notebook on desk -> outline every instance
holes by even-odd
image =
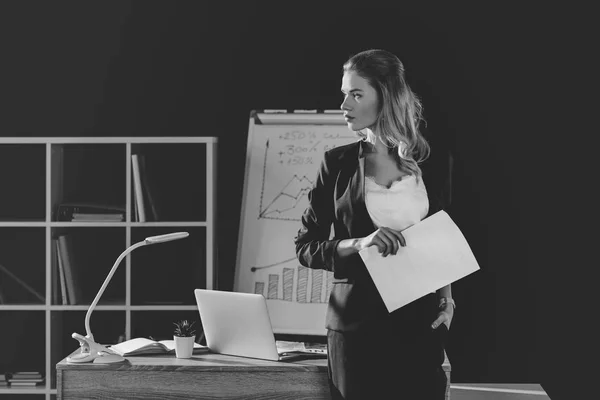
[[[195,289],[195,295],[208,348],[215,353],[278,361],[286,361],[304,358],[326,358],[326,350],[305,348],[300,349],[287,345],[278,346],[274,336],[265,298],[259,294],[200,289]]]

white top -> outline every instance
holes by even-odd
[[[422,179],[417,182],[415,176],[411,175],[407,175],[400,180],[395,182],[388,188],[379,184],[371,177],[365,175],[365,202],[367,210],[374,224],[378,228],[382,226],[397,230],[403,230],[415,224],[425,218],[428,212],[429,204],[426,187]]]
[[[365,202],[367,210],[374,224],[378,228],[383,226],[397,230],[403,230],[417,223],[427,216],[429,208],[429,203],[426,188],[422,178],[418,183],[414,175],[404,176],[400,181],[394,181],[389,188],[379,184],[371,177],[365,175]]]

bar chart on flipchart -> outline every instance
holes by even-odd
[[[309,203],[308,196],[314,184],[323,155],[327,150],[356,141],[358,137],[346,127],[342,116],[336,124],[287,124],[283,121],[273,124],[258,124],[251,119],[249,134],[241,218],[234,291],[262,294],[266,298],[274,331],[284,333],[324,334],[324,325],[326,306],[332,287],[332,272],[320,269],[309,269],[299,263],[295,250],[294,239],[301,226],[301,218]],[[295,115],[295,122],[302,117]]]
[[[332,287],[332,273],[321,270],[314,270],[301,266],[297,266],[294,268],[284,267],[280,274],[268,274],[267,281],[255,281],[254,293],[261,294],[270,300],[274,300],[295,301],[299,303],[322,303],[327,301]]]

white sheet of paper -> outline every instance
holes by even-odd
[[[393,311],[423,296],[460,279],[478,270],[479,266],[468,244],[461,231],[446,212],[442,210],[406,229],[402,233],[406,240],[406,247],[400,247],[396,255],[381,256],[376,246],[371,246],[359,252],[389,312]]]

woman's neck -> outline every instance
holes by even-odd
[[[371,152],[376,153],[382,155],[388,155],[389,149],[383,142],[378,134],[374,131],[369,128],[365,129],[366,133],[366,140],[370,145]]]

